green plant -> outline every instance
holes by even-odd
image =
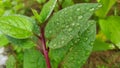
[[[57,12],[52,15],[53,10],[56,4],[57,0],[50,0],[44,5],[42,11],[39,13],[37,13],[37,11],[33,9],[34,18],[29,17],[22,15],[17,15],[19,14],[4,16],[0,17],[0,25],[1,37],[6,40],[3,45],[9,43],[9,42],[17,48],[21,50],[24,54],[20,54],[18,55],[23,57],[23,61],[15,60],[18,59],[22,59],[18,57],[14,57],[17,55],[10,56],[7,63],[7,68],[15,68],[19,66],[17,63],[19,62],[23,63],[20,65],[23,65],[23,68],[52,68],[74,68],[81,67],[85,62],[92,50],[92,46],[95,39],[96,31],[96,26],[95,21],[91,20],[90,19],[90,18],[96,9],[97,9],[102,6],[96,3],[83,3],[74,5],[63,9]],[[0,41],[0,43],[3,43],[3,42]]]

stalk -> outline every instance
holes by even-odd
[[[46,46],[46,43],[44,33],[44,27],[42,27],[41,30],[41,36],[38,38],[41,40],[43,53],[44,56],[46,61],[47,68],[51,68],[50,61],[48,54],[48,50]]]

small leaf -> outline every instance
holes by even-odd
[[[45,60],[42,54],[38,51],[34,49],[30,49],[25,51],[24,52],[24,61],[23,65],[24,63],[23,68],[46,68],[45,61]]]
[[[9,57],[6,64],[6,68],[16,68],[16,61],[13,55],[9,56]]]
[[[111,16],[106,19],[100,19],[99,23],[101,28],[102,32],[106,35],[107,39],[111,40],[113,43],[117,44],[117,45],[120,49],[120,26],[119,28],[120,24],[120,16]]]
[[[35,9],[32,9],[32,11],[34,15],[34,16],[38,21],[42,21],[40,19],[40,15],[38,13]]]
[[[11,43],[14,45],[24,49],[28,49],[34,47],[32,46],[36,46],[36,44],[30,39],[19,39],[13,38],[9,36],[7,36],[7,38],[10,42]]]
[[[89,22],[91,23],[87,29],[87,30],[84,31],[84,33],[82,33],[82,36],[79,32],[78,35],[78,36],[72,40],[72,44],[69,45],[73,45],[69,50],[65,57],[61,63],[61,68],[79,68],[77,67],[81,68],[82,66],[85,62],[89,56],[92,50],[93,41],[95,40],[96,32],[96,27],[94,22]]]
[[[83,25],[87,23],[88,19],[90,18],[93,13],[99,6],[98,4],[89,3],[86,3],[82,4],[78,4],[64,9],[60,11],[53,15],[53,16],[48,23],[45,30],[45,35],[47,39],[51,40],[48,45],[49,47],[53,49],[62,47],[66,45],[70,40],[74,38],[74,36],[77,36],[75,35],[84,28]]]
[[[93,46],[93,51],[102,51],[109,50],[114,48],[114,46],[104,42],[99,39],[96,39]]]
[[[64,8],[70,6],[74,4],[73,0],[64,0],[62,3],[62,7]]]
[[[0,46],[4,46],[8,44],[9,42],[5,36],[0,32]]]
[[[102,0],[98,1],[102,4],[102,6],[96,13],[97,16],[103,18],[105,18],[111,8],[115,3],[117,0]]]
[[[0,31],[5,34],[15,38],[22,39],[27,38],[33,35],[32,31],[33,29],[33,20],[32,19],[25,16],[19,15],[15,15],[13,16],[6,16],[0,17]]]
[[[56,4],[57,0],[49,0],[43,7],[43,8],[40,14],[40,23],[42,23],[48,19],[52,12]]]

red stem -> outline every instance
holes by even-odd
[[[44,33],[44,28],[45,27],[41,28],[41,36],[38,38],[41,40],[43,52],[46,62],[47,68],[51,68],[50,61],[48,54],[48,49],[46,47],[46,43]]]

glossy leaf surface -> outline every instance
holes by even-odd
[[[82,30],[83,27],[84,29],[83,24],[84,26],[93,13],[99,6],[99,5],[95,3],[94,5],[94,3],[88,4],[90,3],[85,3],[83,4],[78,4],[64,9],[60,11],[53,15],[53,16],[48,23],[45,30],[45,34],[46,38],[48,38],[50,41],[48,45],[49,47],[53,49],[62,47],[64,46],[78,34],[78,32]]]
[[[33,35],[32,31],[33,29],[33,20],[30,18],[25,16],[19,15],[16,15],[12,16],[6,16],[0,17],[0,31],[7,35],[11,36],[12,37],[22,39],[27,38]]]

